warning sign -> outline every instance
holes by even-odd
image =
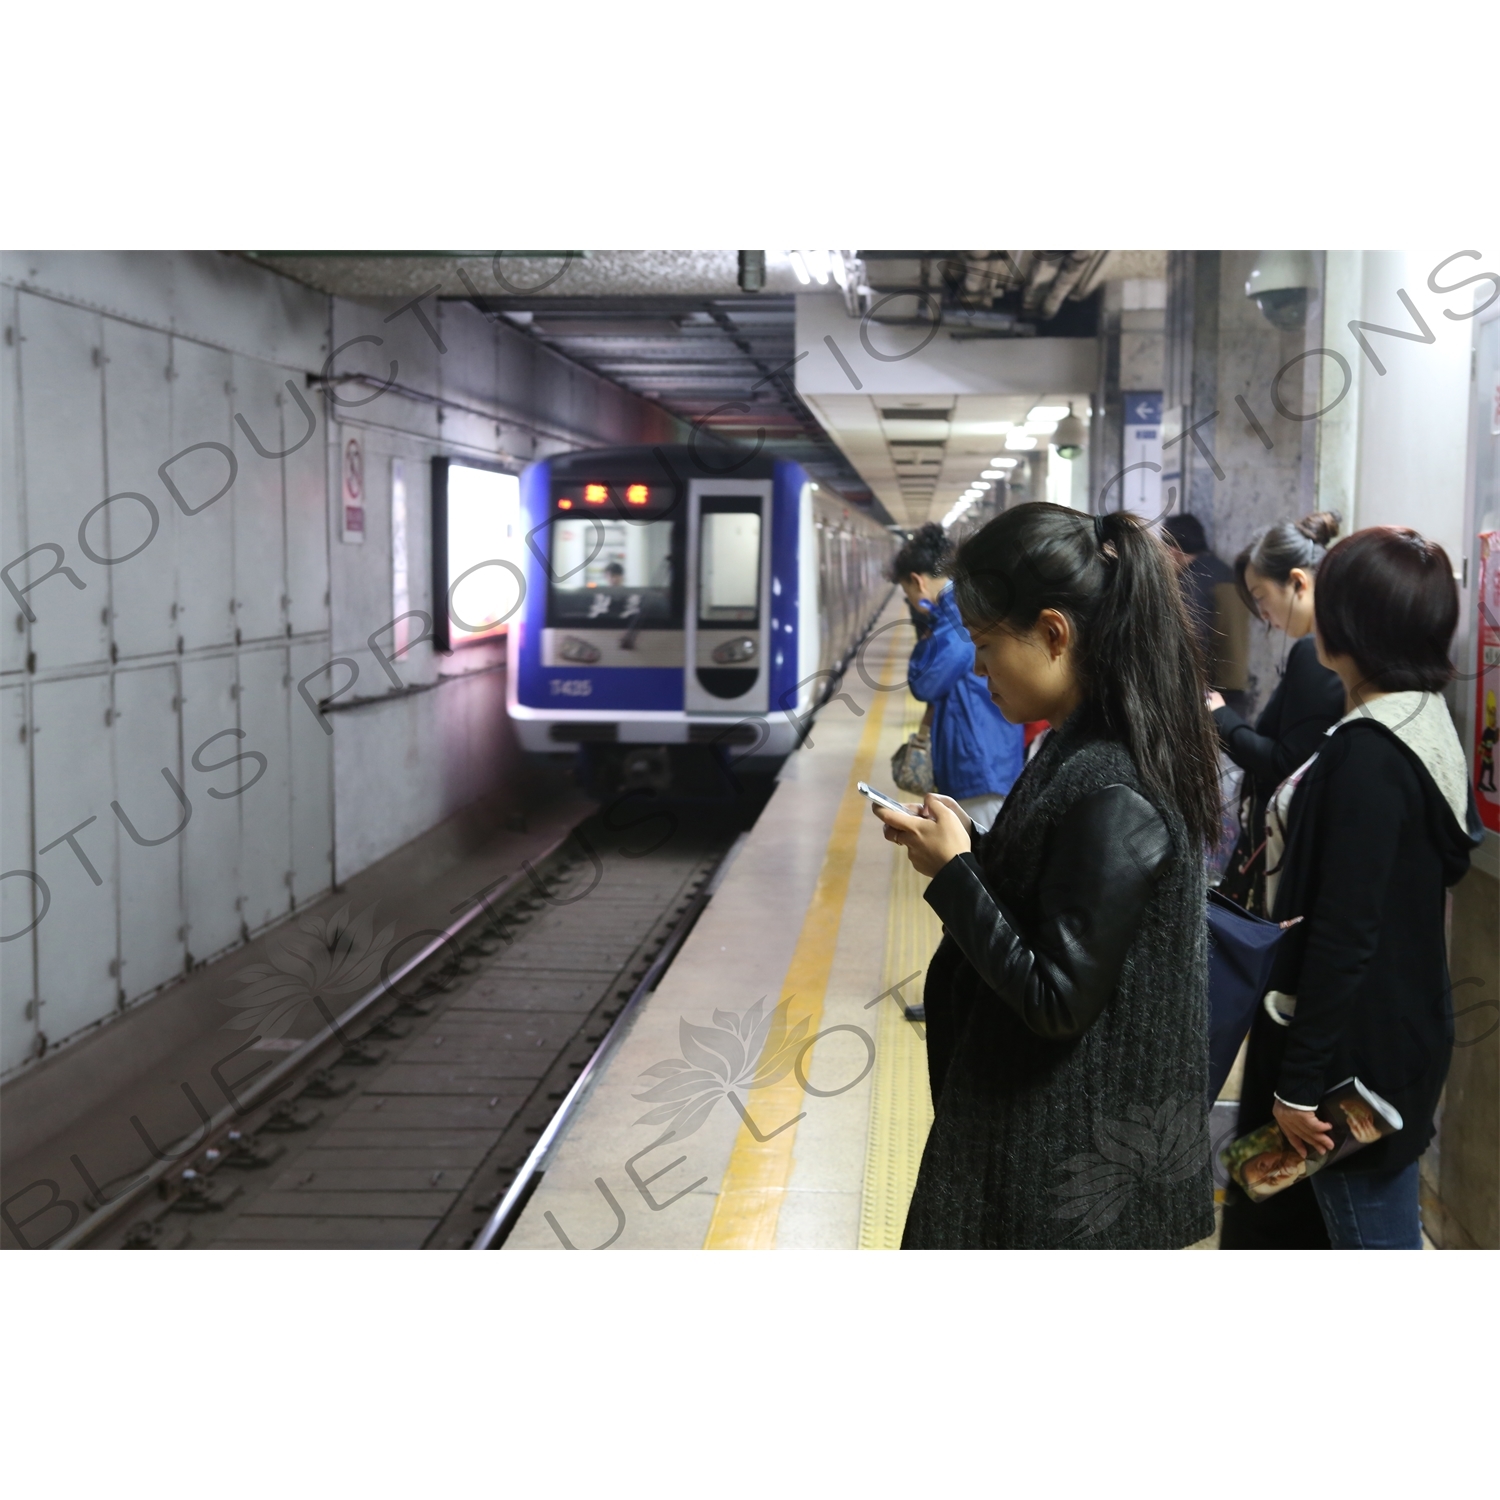
[[[351,437],[345,444],[342,463],[343,478],[341,501],[341,540],[346,543],[364,543],[365,537],[364,462],[359,440]]]

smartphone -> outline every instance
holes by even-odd
[[[867,783],[860,782],[856,784],[859,793],[878,805],[900,813],[906,814],[907,810],[903,805],[870,787]]]

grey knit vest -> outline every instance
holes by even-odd
[[[1213,1219],[1207,1121],[1207,945],[1204,867],[1179,814],[1148,794],[1125,746],[1072,721],[1053,733],[1013,788],[996,826],[978,851],[990,888],[1027,934],[1039,923],[1035,894],[1049,836],[1061,817],[1082,797],[1111,784],[1124,784],[1152,800],[1167,821],[1176,853],[1159,878],[1106,1011],[1080,1039],[1056,1043],[1033,1034],[982,981],[947,936],[929,967],[925,996],[935,1114],[902,1241],[905,1248],[1177,1248],[1211,1234]]]

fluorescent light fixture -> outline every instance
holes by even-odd
[[[1031,423],[1035,422],[1056,421],[1068,415],[1070,408],[1066,405],[1038,405],[1030,410],[1027,415],[1028,428]]]
[[[847,277],[843,254],[841,251],[830,251],[829,255],[833,278],[841,290],[847,290]]]
[[[982,471],[981,478],[989,480],[1001,479],[1006,477],[1005,470],[1001,468],[990,468]]]
[[[1014,431],[1007,436],[1005,447],[1013,451],[1029,451],[1038,447],[1037,438],[1018,431]]]
[[[814,250],[806,252],[807,260],[815,281],[820,285],[827,285],[829,278],[829,252],[822,250]]]
[[[1055,431],[1058,425],[1058,421],[1048,420],[1028,421],[1023,429],[1026,433],[1034,435],[1049,435]]]
[[[1018,466],[1019,460],[1013,457],[1001,456],[996,456],[990,460],[991,464],[998,469],[1010,469]]]
[[[992,487],[989,482],[985,480],[976,480],[970,485],[970,489],[982,492],[987,490]]]
[[[811,277],[801,251],[792,249],[788,254],[794,271],[800,284],[807,285],[811,283]]]

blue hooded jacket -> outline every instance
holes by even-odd
[[[951,586],[945,588],[931,609],[932,631],[918,640],[909,659],[908,686],[916,699],[932,704],[931,752],[936,790],[955,799],[1008,793],[1024,766],[1024,731],[1022,725],[1009,723],[991,701],[985,680],[974,673],[975,650],[962,624]]]

